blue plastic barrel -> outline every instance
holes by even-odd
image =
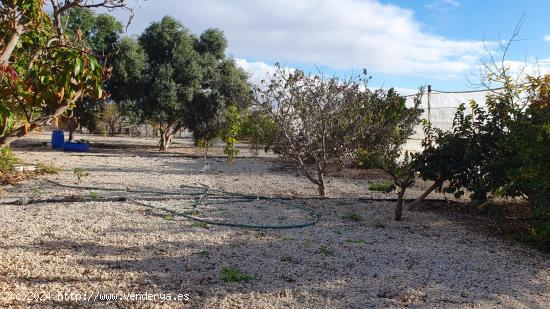
[[[86,143],[70,143],[68,142],[63,145],[63,149],[64,151],[75,152],[89,152],[90,150],[90,145]]]
[[[54,130],[52,133],[52,148],[55,149],[63,149],[64,143],[64,131],[62,130]]]

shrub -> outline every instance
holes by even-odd
[[[5,172],[9,172],[13,170],[13,166],[21,161],[18,161],[20,160],[16,158],[11,151],[11,149],[7,147],[2,147],[4,148],[0,148],[0,171]]]
[[[254,111],[244,118],[242,125],[241,137],[248,140],[250,149],[255,156],[258,156],[259,150],[263,148],[266,152],[273,146],[276,129],[274,121],[267,115],[258,111]]]
[[[225,114],[226,122],[225,128],[223,129],[224,141],[226,142],[226,146],[224,148],[224,152],[227,156],[227,162],[232,165],[235,161],[235,157],[241,152],[236,148],[237,139],[241,129],[241,121],[239,112],[236,106],[230,106]]]

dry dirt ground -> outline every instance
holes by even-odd
[[[406,212],[403,222],[391,221],[393,202],[363,199],[370,196],[385,197],[367,190],[368,180],[345,177],[329,177],[331,199],[315,199],[315,187],[269,156],[239,159],[234,167],[229,167],[219,158],[210,159],[207,170],[202,159],[187,156],[194,153],[187,141],[178,141],[173,152],[165,154],[154,151],[155,140],[144,139],[91,137],[92,141],[113,145],[85,154],[55,152],[39,145],[47,140],[46,134],[32,136],[14,152],[28,163],[45,162],[61,167],[64,171],[46,178],[74,187],[59,187],[40,178],[26,181],[18,186],[4,187],[5,193],[0,200],[0,307],[33,306],[39,308],[66,306],[80,307],[165,308],[401,308],[546,308],[550,301],[550,261],[545,254],[472,229],[478,222],[460,220],[429,211]],[[295,205],[312,209],[321,218],[315,225],[298,229],[259,230],[205,225],[127,201],[114,201],[114,197],[125,196],[172,209],[190,210],[190,202],[170,196],[161,201],[146,200],[147,196],[120,191],[88,190],[82,187],[119,188],[129,190],[172,192],[185,189],[180,186],[200,184],[225,191],[294,198],[283,202],[277,200],[211,205],[200,215],[230,222],[268,224],[296,224],[311,219],[305,211],[291,207]],[[227,266],[254,277],[250,281],[224,282],[220,272]],[[26,205],[12,204],[24,197],[38,201],[65,198],[84,201],[60,203],[52,201]],[[80,168],[89,173],[78,186],[73,168]],[[178,295],[189,300],[161,301]],[[120,300],[102,300],[116,295]]]

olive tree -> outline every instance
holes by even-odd
[[[122,57],[115,60],[115,71],[119,69],[117,63],[124,63],[125,68],[143,68],[142,79],[138,83],[144,91],[133,93],[140,95],[133,98],[142,121],[154,123],[161,130],[160,150],[167,150],[174,134],[185,127],[193,132],[196,139],[210,139],[219,135],[223,124],[225,111],[230,106],[235,106],[241,109],[249,105],[252,91],[247,81],[247,74],[236,66],[235,61],[225,56],[227,42],[222,31],[215,29],[208,29],[198,38],[172,17],[166,16],[159,22],[152,23],[139,38],[139,44],[145,55],[146,65],[142,66],[139,58],[140,52],[136,49],[131,53],[126,53],[132,60]],[[124,83],[136,84],[134,78],[117,78],[117,89],[124,89]]]
[[[159,144],[160,150],[164,151],[169,148],[173,136],[176,132],[185,127],[184,119],[184,112],[186,107],[199,90],[202,79],[202,73],[199,61],[199,55],[195,49],[196,38],[180,22],[166,15],[160,22],[153,22],[139,38],[139,42],[145,53],[148,64],[144,76],[144,83],[145,90],[143,98],[137,98],[137,106],[144,121],[149,121],[159,126],[161,138]]]

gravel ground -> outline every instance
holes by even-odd
[[[24,196],[37,200],[64,197],[98,199],[126,195],[121,192],[56,187],[42,179],[30,180],[18,186],[5,188],[6,194],[0,201],[0,307],[18,306],[53,307],[98,307],[282,308],[331,308],[402,307],[413,306],[426,308],[546,308],[550,300],[550,264],[548,256],[531,249],[480,233],[470,227],[476,223],[453,219],[428,211],[406,212],[403,223],[391,221],[393,202],[358,199],[353,197],[381,196],[366,190],[368,180],[335,177],[329,178],[332,199],[314,199],[315,188],[268,156],[261,158],[240,158],[232,169],[227,167],[222,159],[211,159],[206,170],[204,160],[181,155],[194,150],[186,149],[184,140],[173,153],[163,154],[150,150],[156,141],[145,139],[114,138],[105,140],[116,145],[127,144],[136,147],[132,151],[116,147],[87,154],[73,154],[54,152],[38,147],[16,149],[15,153],[26,162],[47,162],[63,168],[63,172],[47,177],[64,184],[75,185],[74,168],[81,168],[90,173],[80,185],[136,190],[181,191],[180,186],[204,184],[216,189],[253,194],[296,198],[290,203],[311,208],[321,216],[318,224],[306,228],[285,230],[254,230],[202,225],[180,217],[173,217],[130,202],[99,201],[32,204],[23,206],[7,204]],[[262,223],[269,222],[297,223],[306,219],[306,213],[276,202],[257,202],[207,206],[202,216],[221,220]],[[135,292],[137,297],[188,294],[189,300],[175,301],[101,301],[105,293],[126,297]],[[250,281],[224,282],[219,273],[226,266],[256,277]],[[169,199],[146,202],[188,211],[191,203]],[[44,141],[47,135],[34,135],[28,141]],[[143,194],[132,197],[147,199]]]

